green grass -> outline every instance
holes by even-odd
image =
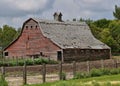
[[[120,86],[120,82],[118,85],[118,83],[114,84],[111,85],[111,81],[120,81],[120,74],[116,75],[107,75],[99,77],[95,77],[82,79],[69,80],[63,81],[59,81],[48,83],[41,84],[27,85],[25,86]],[[102,83],[102,85],[98,85],[101,83]],[[90,82],[93,84],[88,83]]]
[[[8,84],[4,77],[1,75],[0,76],[0,86],[8,86]]]

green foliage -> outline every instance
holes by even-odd
[[[24,62],[25,61],[22,60],[18,61],[18,65],[21,66],[25,65],[24,64]],[[14,64],[14,66],[15,66],[15,65]]]
[[[115,7],[115,12],[113,12],[113,14],[116,19],[120,19],[120,6],[119,8],[116,4]]]
[[[95,77],[103,75],[103,72],[99,69],[92,69],[90,72],[91,77]]]
[[[89,25],[93,34],[96,38],[100,40],[106,44],[111,47],[112,52],[118,53],[119,51],[120,53],[120,33],[119,35],[120,31],[120,20],[114,20],[100,19],[101,20],[97,20],[93,22],[89,23]]]
[[[14,40],[15,35],[17,31],[15,30],[16,29],[7,25],[4,25],[1,32],[2,35],[0,37],[1,44],[4,49],[10,42]]]
[[[66,75],[63,71],[60,76],[62,77],[62,80],[66,80]]]
[[[74,79],[77,79],[88,78],[92,76],[86,72],[79,72],[75,74]]]
[[[120,73],[120,70],[118,69],[111,69],[110,72],[111,75],[118,74]]]
[[[33,65],[34,64],[33,60],[29,59],[26,60],[26,65]]]
[[[20,27],[18,30],[10,26],[6,25],[5,25],[1,28],[0,29],[0,51],[4,49],[6,47],[14,40],[17,38],[21,31]],[[2,52],[0,52],[0,57],[2,57]]]
[[[108,20],[104,18],[105,19],[101,19],[94,22],[94,25],[99,28],[108,28],[110,21],[111,20]]]
[[[89,24],[89,25],[93,34],[95,37],[95,38],[100,39],[101,38],[100,34],[102,31],[103,30],[99,28],[92,23]]]
[[[0,86],[8,86],[8,84],[6,80],[4,79],[2,75],[1,74],[0,81]]]
[[[100,70],[102,73],[102,75],[110,75],[110,71],[112,70],[105,68],[104,69],[100,69]]]
[[[40,58],[35,58],[37,59],[20,59],[19,61],[19,58],[17,62],[17,60],[13,60],[7,61],[3,63],[4,62],[0,61],[0,66],[23,66],[26,61],[26,65],[35,65],[33,64],[37,65],[44,64],[42,63],[49,64],[57,64],[59,62],[52,60]]]
[[[116,69],[93,69],[88,73],[84,72],[80,72],[76,73],[75,77],[72,79],[81,79],[85,78],[96,77],[105,75],[109,75],[120,74],[120,68]]]

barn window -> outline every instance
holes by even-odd
[[[81,50],[81,53],[84,53],[84,50]]]
[[[36,24],[35,28],[37,31],[38,26]]]
[[[36,27],[37,29],[37,24]]]
[[[8,52],[5,52],[4,55],[7,56],[8,56]]]
[[[102,50],[98,50],[99,54],[101,51]]]
[[[96,52],[94,51],[96,50],[92,50],[92,53]]]
[[[40,52],[40,56],[43,56],[43,52]]]
[[[28,27],[29,26],[26,26],[26,30]]]
[[[89,53],[90,51],[91,50],[86,50],[86,53]]]
[[[105,54],[107,51],[108,50],[104,50]]]
[[[57,58],[60,62],[62,59],[62,52],[61,51],[57,51]]]

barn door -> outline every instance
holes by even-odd
[[[61,51],[57,51],[57,59],[58,61],[62,61],[62,52]]]

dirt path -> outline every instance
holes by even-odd
[[[23,80],[23,78],[21,77],[6,77],[7,82],[8,80],[9,86],[22,86]],[[42,76],[40,75],[38,76],[27,76],[27,83],[29,84],[33,84],[42,83]],[[46,78],[46,82],[51,82],[58,81],[59,80],[59,76],[56,74],[50,74],[52,75],[47,75]],[[120,84],[120,81],[112,81],[108,82],[115,85],[116,84]],[[69,79],[73,77],[72,75],[67,75],[67,79]],[[90,81],[85,84],[89,85],[94,81]],[[105,82],[97,82],[102,84],[104,83],[107,83],[107,81],[103,81]]]
[[[15,77],[9,76],[11,77],[6,77],[7,83],[8,81],[9,86],[22,86],[23,82],[23,78],[21,77]],[[37,75],[33,76],[27,76],[27,83],[29,84],[33,84],[42,83],[42,76],[40,75]],[[58,74],[49,74],[51,75],[46,75],[46,82],[52,82],[60,80],[59,79],[59,78]],[[72,77],[71,73],[68,73],[66,77],[68,79],[72,78],[73,76]]]
[[[21,77],[6,77],[6,79],[8,82],[9,86],[21,86],[23,83],[23,78]],[[27,83],[29,84],[33,84],[42,83],[42,76],[38,75],[40,76],[27,76]],[[53,75],[52,75],[51,79],[49,75],[49,78],[48,75],[46,81],[49,82],[55,81],[60,79],[56,78],[59,76]]]

